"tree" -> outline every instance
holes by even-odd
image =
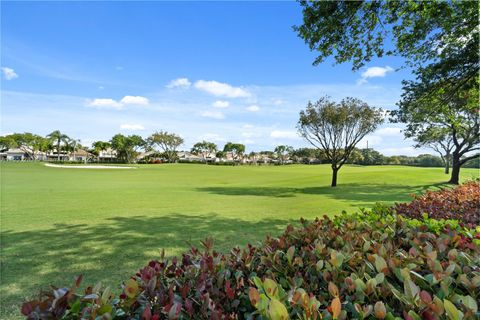
[[[197,155],[201,155],[204,161],[206,162],[207,155],[208,156],[216,153],[217,149],[217,145],[216,144],[212,142],[208,142],[204,140],[200,142],[198,142],[192,147],[191,152],[192,153]]]
[[[392,112],[392,121],[401,122],[406,124],[406,128],[404,131],[405,136],[409,138],[415,138],[421,141],[428,140],[438,132],[442,135],[450,135],[452,140],[453,145],[451,154],[452,164],[452,168],[451,177],[448,183],[458,184],[460,169],[466,162],[479,156],[472,153],[479,150],[480,143],[479,128],[480,128],[478,99],[479,93],[478,86],[468,90],[464,89],[457,91],[452,98],[445,99],[445,95],[450,95],[451,91],[444,89],[444,86],[451,86],[446,82],[438,83],[435,96],[425,95],[423,91],[418,89],[416,85],[413,87],[407,84],[402,95],[402,100],[399,104],[399,109]]]
[[[141,136],[135,135],[125,136],[121,134],[117,134],[111,139],[110,143],[112,148],[117,151],[117,156],[122,160],[128,163],[132,163],[135,159],[139,152],[139,150],[146,147],[146,143]]]
[[[317,65],[332,55],[337,63],[352,61],[354,71],[358,70],[375,57],[390,56],[403,56],[407,65],[415,68],[417,77],[425,92],[433,93],[431,89],[438,81],[446,79],[452,84],[445,98],[449,97],[463,87],[473,88],[479,71],[479,33],[478,22],[479,18],[478,3],[474,1],[384,1],[380,0],[364,1],[314,1],[300,0],[303,11],[303,25],[293,27],[297,33],[309,46],[311,50],[319,53],[313,64]]]
[[[393,113],[394,121],[406,123],[410,129],[404,132],[406,137],[421,137],[427,130],[437,128],[448,128],[454,145],[452,153],[452,174],[449,182],[458,184],[460,167],[468,161],[477,157],[471,152],[477,150],[478,138],[478,76],[480,68],[479,50],[478,3],[474,1],[349,1],[326,1],[310,2],[302,0],[303,14],[303,25],[295,27],[298,35],[304,39],[311,49],[320,53],[313,64],[318,64],[333,55],[337,63],[352,61],[354,70],[358,70],[373,58],[385,55],[398,55],[406,58],[406,65],[412,67],[415,80],[403,81],[403,95],[399,105],[401,109]],[[468,99],[475,100],[474,107],[465,107]]]
[[[281,164],[284,164],[286,160],[287,160],[289,156],[293,151],[293,147],[285,145],[278,145],[274,150]]]
[[[67,151],[71,151],[73,154],[73,161],[75,161],[76,157],[76,151],[82,147],[80,143],[81,141],[78,139],[69,138],[65,143],[65,150]]]
[[[5,136],[0,139],[0,144],[2,149],[17,148],[21,150],[26,153],[29,158],[36,161],[36,153],[39,149],[40,143],[44,138],[38,135],[26,132],[27,133],[15,133]]]
[[[313,103],[309,102],[307,106],[306,110],[300,112],[300,118],[297,126],[300,134],[310,143],[314,146],[325,151],[326,158],[330,161],[332,170],[332,178],[331,187],[337,186],[337,174],[340,169],[347,160],[358,142],[366,135],[374,131],[383,121],[383,114],[381,109],[376,109],[371,107],[366,103],[358,99],[352,98],[345,98],[339,103],[332,102],[328,97],[324,97]]]
[[[445,174],[449,174],[449,170],[451,162],[451,154],[454,146],[453,142],[453,138],[448,129],[444,128],[433,127],[429,127],[426,131],[414,137],[416,143],[415,147],[428,147],[432,149],[439,154],[444,166],[445,170],[444,169]]]
[[[102,151],[104,151],[108,150],[111,146],[112,145],[108,142],[102,141],[96,141],[92,143],[93,152],[98,158]]]
[[[53,142],[51,143],[56,143],[57,159],[57,161],[60,161],[60,157],[61,143],[65,143],[68,141],[69,137],[65,134],[62,133],[58,130],[56,130],[46,136]]]
[[[245,145],[237,143],[227,142],[225,145],[223,150],[225,153],[230,152],[232,155],[234,162],[235,162],[240,159],[245,151]]]
[[[163,150],[164,153],[167,158],[168,162],[175,162],[177,158],[177,153],[176,149],[185,142],[180,136],[173,133],[169,133],[166,131],[159,131],[151,135],[147,140],[149,146],[153,148],[158,147]]]
[[[366,149],[361,149],[360,151],[362,158],[361,162],[358,164],[367,165],[380,165],[384,163],[384,156],[379,152],[373,149],[369,148],[364,148]]]

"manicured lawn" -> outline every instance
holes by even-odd
[[[1,163],[1,319],[19,317],[18,307],[22,300],[33,295],[51,283],[61,285],[72,283],[74,276],[83,273],[87,283],[102,282],[115,286],[149,260],[158,256],[160,248],[165,248],[167,255],[178,254],[187,248],[189,243],[196,245],[207,236],[213,236],[219,250],[260,240],[268,233],[276,234],[289,223],[297,221],[301,217],[311,219],[318,215],[339,213],[343,210],[352,211],[359,207],[370,207],[376,202],[408,201],[410,193],[421,192],[431,187],[439,187],[447,178],[440,168],[420,168],[395,166],[343,167],[339,174],[339,185],[336,189],[329,188],[330,170],[329,165],[311,166],[304,165],[256,167],[245,166],[233,167],[179,164],[175,165],[143,165],[134,170],[49,168],[41,164]],[[462,169],[462,179],[478,176],[478,170]]]

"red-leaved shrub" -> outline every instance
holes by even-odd
[[[414,196],[414,200],[408,203],[400,203],[395,205],[395,211],[400,214],[412,218],[421,219],[423,214],[427,214],[429,218],[442,219],[455,219],[469,227],[474,227],[480,225],[480,184],[478,180],[465,183],[452,189],[446,189],[438,191],[429,191],[422,195],[418,196]]]

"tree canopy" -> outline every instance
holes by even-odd
[[[128,163],[132,163],[135,159],[141,149],[146,147],[146,143],[142,137],[138,135],[125,136],[121,134],[117,134],[110,140],[111,148],[117,151],[117,157],[122,160]]]
[[[337,172],[347,161],[350,155],[359,141],[366,135],[374,131],[384,120],[383,114],[382,110],[370,107],[367,103],[355,98],[348,97],[337,103],[333,101],[328,97],[323,97],[314,103],[309,102],[306,109],[300,112],[300,118],[297,127],[302,137],[303,137],[316,148],[323,149],[327,158],[331,164],[333,173],[332,178],[332,187],[336,186],[337,182]]]
[[[153,148],[158,147],[161,149],[169,162],[173,162],[176,160],[177,156],[176,150],[179,146],[183,144],[184,142],[183,138],[178,135],[173,133],[169,133],[166,131],[160,131],[152,134],[147,140],[148,144]]]

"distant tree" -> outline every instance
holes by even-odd
[[[138,135],[125,136],[121,134],[118,134],[111,138],[110,144],[112,149],[116,150],[118,158],[128,163],[132,163],[135,159],[141,149],[146,147],[146,143],[142,137]]]
[[[232,155],[234,161],[238,161],[242,156],[245,151],[245,145],[237,143],[227,142],[225,145],[223,150],[225,153],[230,152]]]
[[[450,129],[435,127],[430,127],[416,136],[415,135],[414,140],[416,143],[415,147],[428,147],[432,149],[439,154],[442,161],[444,165],[445,171],[444,169],[445,174],[449,174],[449,170],[451,161],[451,156],[454,145],[453,141],[453,137],[450,133]]]
[[[205,141],[198,142],[192,147],[191,152],[191,153],[202,156],[202,158],[206,163],[206,159],[208,155],[215,154],[217,150],[217,146],[216,144],[212,142],[208,142],[204,140]]]
[[[360,149],[354,148],[351,153],[346,163],[351,164],[357,164],[362,165],[364,162],[364,157]]]
[[[276,154],[278,159],[279,159],[281,164],[284,164],[290,155],[293,151],[293,147],[285,145],[278,145],[274,150],[275,154]]]
[[[361,149],[360,152],[363,158],[360,164],[365,165],[380,165],[384,163],[384,156],[379,152],[371,148],[364,148],[366,149]]]
[[[56,147],[57,155],[57,160],[60,161],[60,156],[61,144],[67,142],[69,138],[66,134],[61,133],[59,130],[56,130],[46,136],[53,142],[51,143],[55,143]]]
[[[221,159],[225,158],[226,154],[227,153],[222,150],[220,150],[216,152],[215,157]]]
[[[308,102],[306,110],[300,112],[300,118],[297,126],[300,134],[310,143],[314,146],[325,151],[325,155],[331,164],[332,172],[332,187],[337,186],[337,174],[341,167],[345,164],[356,145],[364,136],[374,131],[383,121],[383,114],[381,110],[370,107],[367,103],[355,98],[347,98],[338,103],[332,102],[328,97],[324,97],[314,103]]]
[[[109,142],[103,141],[96,141],[92,143],[92,145],[93,153],[98,156],[99,156],[102,151],[106,151],[107,150],[111,147],[111,144]]]
[[[72,152],[74,161],[75,161],[76,157],[76,151],[82,148],[81,143],[82,142],[78,139],[76,139],[70,138],[65,141],[64,149],[68,152]]]
[[[4,149],[17,148],[23,151],[31,160],[36,160],[36,154],[39,149],[39,144],[44,138],[38,135],[26,132],[27,133],[15,133],[5,136],[0,139],[0,143]]]
[[[185,142],[180,136],[173,133],[169,133],[166,131],[160,131],[154,133],[147,139],[148,143],[152,148],[159,147],[163,152],[165,156],[169,162],[175,162],[177,158],[177,148]]]
[[[432,154],[421,154],[415,158],[414,163],[416,166],[427,167],[439,167],[443,166],[443,161],[439,157],[431,155]]]

